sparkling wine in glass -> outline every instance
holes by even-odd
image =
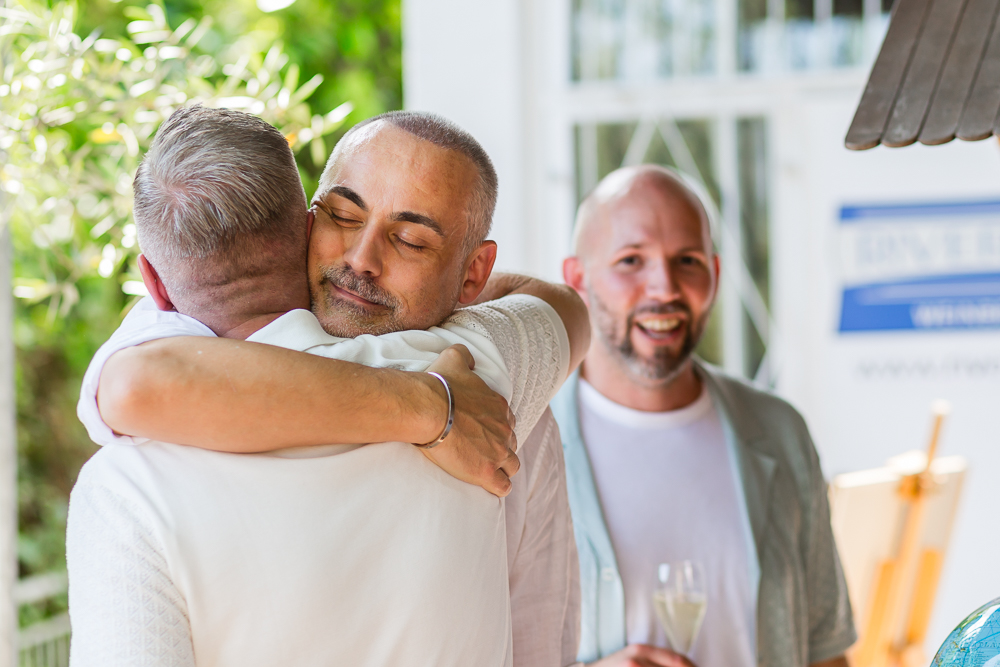
[[[688,655],[698,635],[706,612],[707,600],[704,572],[700,563],[686,560],[681,562],[660,564],[658,568],[658,584],[653,595],[654,608],[667,637],[671,649],[679,654]]]

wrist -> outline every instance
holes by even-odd
[[[454,421],[454,413],[455,407],[454,398],[449,383],[445,377],[439,373],[427,370],[427,374],[435,378],[441,383],[445,390],[448,406],[445,424],[441,432],[437,437],[430,441],[421,443],[415,442],[413,444],[422,449],[432,449],[445,440],[451,432]]]
[[[413,390],[407,402],[408,419],[402,420],[410,425],[407,429],[406,437],[402,437],[401,442],[426,443],[437,439],[443,430],[449,410],[447,392],[440,380],[426,373],[416,372],[407,372],[413,385]]]

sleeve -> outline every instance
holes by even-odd
[[[845,654],[857,639],[846,581],[840,561],[832,528],[827,487],[813,443],[806,432],[806,443],[812,455],[812,512],[806,557],[806,579],[808,603],[809,664],[826,661]]]
[[[185,601],[169,576],[166,560],[152,530],[134,505],[102,486],[90,483],[82,476],[72,494],[67,529],[67,556],[71,628],[70,667],[195,667],[194,651]]]
[[[512,385],[511,408],[517,418],[516,433],[519,442],[523,442],[545,411],[549,402],[567,377],[570,360],[569,337],[561,319],[552,307],[539,298],[526,295],[513,295],[458,311],[448,320],[477,332],[489,339],[498,349],[507,368]]]
[[[525,443],[525,456],[533,456],[535,460],[525,465],[529,476],[522,530],[510,570],[510,586],[513,640],[513,667],[561,667],[574,663],[579,641],[579,572],[567,491],[562,447],[555,419],[549,411],[540,421]]]
[[[91,361],[84,376],[77,408],[78,417],[86,428],[91,439],[96,443],[103,446],[114,444],[136,445],[147,440],[115,433],[102,419],[97,402],[98,388],[102,370],[109,358],[118,351],[157,339],[179,336],[215,336],[211,329],[194,319],[176,312],[159,311],[150,297],[145,297],[135,305],[109,340],[101,346]]]

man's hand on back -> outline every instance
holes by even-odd
[[[653,646],[640,644],[632,644],[619,651],[594,663],[590,663],[587,667],[697,667],[685,657],[670,650]]]
[[[511,491],[510,478],[519,470],[520,462],[515,452],[517,444],[513,430],[514,418],[505,399],[494,391],[480,378],[472,372],[475,362],[468,349],[462,345],[454,345],[444,351],[427,370],[439,373],[448,380],[455,402],[454,422],[452,430],[446,439],[434,448],[421,450],[429,459],[453,477],[478,486],[497,496],[504,497]],[[444,398],[444,387],[437,383]]]

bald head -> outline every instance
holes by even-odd
[[[705,252],[711,256],[713,252],[711,221],[701,197],[680,175],[673,171],[657,165],[641,165],[621,168],[607,175],[584,200],[578,209],[573,238],[573,251],[576,256],[586,259],[595,247],[605,247],[615,225],[637,214],[657,219],[662,224],[699,225]]]
[[[702,199],[697,185],[687,183],[679,174],[661,167],[649,165],[619,169],[607,176],[585,200],[579,210],[574,240],[575,254],[564,261],[564,279],[579,292],[589,306],[595,338],[584,365],[584,376],[606,395],[631,400],[637,387],[644,387],[656,399],[639,405],[640,409],[668,410],[683,404],[659,401],[672,392],[666,389],[679,381],[689,389],[697,386],[689,359],[702,335],[716,295],[720,263],[712,248],[710,199]]]

